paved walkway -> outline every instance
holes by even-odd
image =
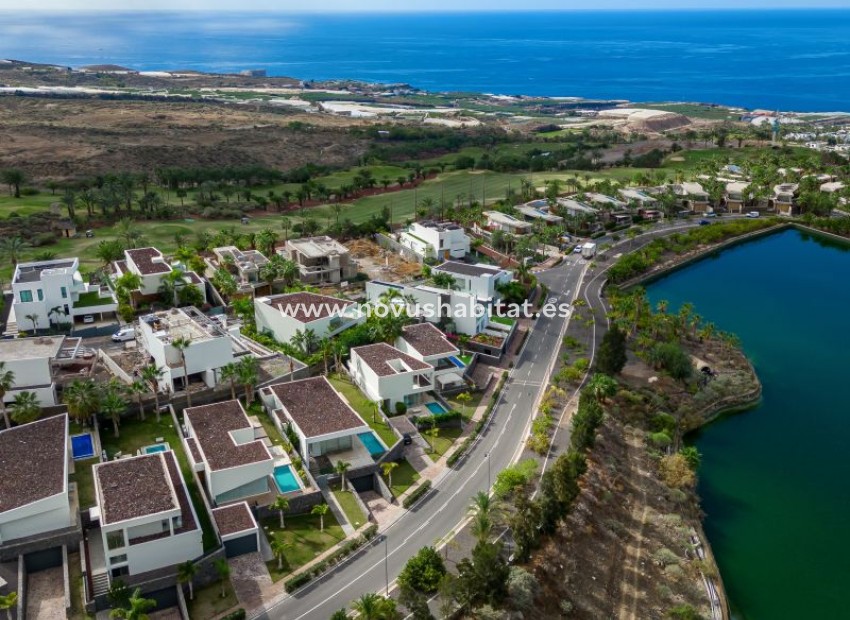
[[[281,587],[275,588],[265,563],[259,553],[250,553],[238,557],[227,559],[231,569],[231,583],[239,602],[248,612],[249,617],[255,611],[260,609],[276,595],[280,593]]]
[[[26,617],[30,620],[52,620],[65,617],[65,600],[63,567],[56,567],[29,574],[27,580],[26,607]]]
[[[360,496],[369,509],[377,524],[380,530],[390,523],[393,522],[404,509],[398,504],[391,504],[379,494],[373,491],[360,492]]]

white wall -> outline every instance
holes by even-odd
[[[404,295],[411,295],[418,304],[423,305],[428,304],[434,307],[438,306],[443,298],[447,300],[448,308],[443,316],[453,322],[455,331],[469,335],[475,335],[484,330],[488,321],[485,309],[470,294],[457,291],[452,291],[430,287],[404,287],[400,290],[394,287],[390,287],[378,282],[370,281],[365,284],[368,301],[377,301],[383,293],[389,289],[397,290]],[[437,315],[423,317],[430,322],[436,324],[440,323],[441,317]],[[463,312],[457,309],[462,306]],[[478,314],[474,311],[478,306]]]
[[[193,560],[203,555],[202,531],[198,523],[196,529],[192,531],[135,545],[129,545],[120,549],[109,550],[106,541],[107,531],[102,530],[104,551],[107,558],[107,569],[109,569],[109,558],[117,555],[126,554],[129,574],[133,575],[157,569],[176,565],[189,560]]]
[[[274,462],[271,458],[268,460],[215,471],[204,468],[211,494],[214,498],[222,494],[273,474]]]
[[[67,491],[9,511],[0,513],[0,544],[15,539],[44,533],[68,527],[72,524],[69,501]]]
[[[433,389],[433,371],[409,372],[378,376],[359,356],[354,349],[349,362],[349,368],[353,379],[364,393],[373,401],[381,401],[388,400],[391,412],[397,402],[404,401],[405,397],[426,392]],[[427,387],[414,387],[414,379],[418,374],[426,377],[431,385]]]
[[[361,322],[361,318],[353,319],[337,316],[330,316],[326,318],[317,319],[305,324],[298,321],[283,313],[275,306],[256,300],[254,302],[256,324],[258,332],[270,332],[278,342],[289,343],[295,335],[296,331],[303,331],[308,328],[313,330],[318,338],[331,337]]]

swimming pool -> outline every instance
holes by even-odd
[[[374,432],[366,432],[358,434],[358,437],[363,445],[364,445],[373,457],[383,454],[386,450],[385,448]]]
[[[162,452],[171,449],[167,443],[158,443],[156,444],[150,445],[143,448],[144,454],[152,454]]]
[[[78,460],[90,458],[94,457],[94,449],[92,435],[89,433],[85,433],[71,436],[72,455],[74,460]]]
[[[285,493],[299,490],[300,486],[296,477],[290,465],[279,465],[274,468],[274,477],[276,485],[281,493]]]
[[[448,411],[441,403],[435,402],[430,402],[425,405],[428,410],[433,414],[441,414],[448,413]]]
[[[449,359],[452,364],[461,369],[466,367],[466,365],[463,360],[459,359],[459,358],[454,356],[450,356]]]

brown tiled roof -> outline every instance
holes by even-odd
[[[329,317],[333,314],[341,314],[344,309],[350,306],[355,302],[333,297],[306,292],[298,292],[271,297],[269,302],[285,314],[302,323],[306,323]]]
[[[394,360],[402,360],[412,371],[425,370],[432,368],[430,365],[407,354],[386,343],[377,343],[354,348],[350,352],[356,353],[363,361],[368,366],[379,376],[389,376],[395,374],[399,373],[388,364]]]
[[[242,502],[235,504],[213,509],[212,513],[219,531],[220,535],[224,536],[257,528],[257,524],[246,502]]]
[[[184,275],[191,283],[196,284],[201,284],[202,281],[198,274],[193,271],[185,271]]]
[[[142,275],[149,275],[163,273],[168,273],[172,270],[169,265],[163,262],[154,262],[153,258],[163,258],[162,252],[152,247],[147,248],[129,249],[125,251],[138,268]]]
[[[442,354],[455,354],[459,351],[452,343],[447,340],[445,336],[439,329],[429,322],[425,322],[409,325],[403,328],[402,338],[423,357]]]
[[[169,482],[170,477],[167,471],[165,452],[105,462],[94,466],[95,474],[98,484],[98,501],[100,508],[102,524],[114,523],[176,509],[180,506]]]
[[[170,478],[176,494],[181,513],[182,526],[174,531],[175,535],[195,530],[197,527],[193,513],[190,499],[179,469],[174,451],[168,451],[162,454],[165,460]]]
[[[61,493],[66,489],[66,465],[68,457],[68,437],[66,427],[67,415],[63,414],[0,431],[0,513]]]
[[[128,271],[126,263],[126,260],[117,260],[119,261],[114,261],[112,265],[113,269],[113,273],[119,274],[123,274]]]
[[[229,432],[240,429],[253,429],[239,401],[231,400],[186,409],[183,414],[190,422],[194,430],[197,447],[206,458],[211,470],[219,470],[257,462],[271,460],[271,456],[260,439],[241,444],[236,444]]]
[[[489,274],[494,275],[500,273],[503,269],[487,265],[472,264],[456,261],[446,261],[433,269],[448,273],[471,276],[480,276]]]
[[[282,404],[291,419],[306,437],[316,437],[331,433],[367,426],[365,421],[354,411],[348,403],[333,387],[324,376],[320,376],[292,382],[273,385],[269,387]],[[277,415],[285,425],[288,421],[283,412],[277,411]]]
[[[196,463],[202,463],[202,456],[196,441],[193,437],[186,438],[186,440],[192,460]]]

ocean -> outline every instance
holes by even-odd
[[[36,13],[0,12],[0,57],[73,66],[113,63],[141,70],[189,69],[230,72],[246,69],[265,69],[270,75],[312,79],[345,78],[379,82],[405,82],[426,90],[626,99],[633,101],[697,101],[757,108],[803,111],[850,111],[850,45],[850,10],[607,11],[504,13],[290,15],[247,13]]]

